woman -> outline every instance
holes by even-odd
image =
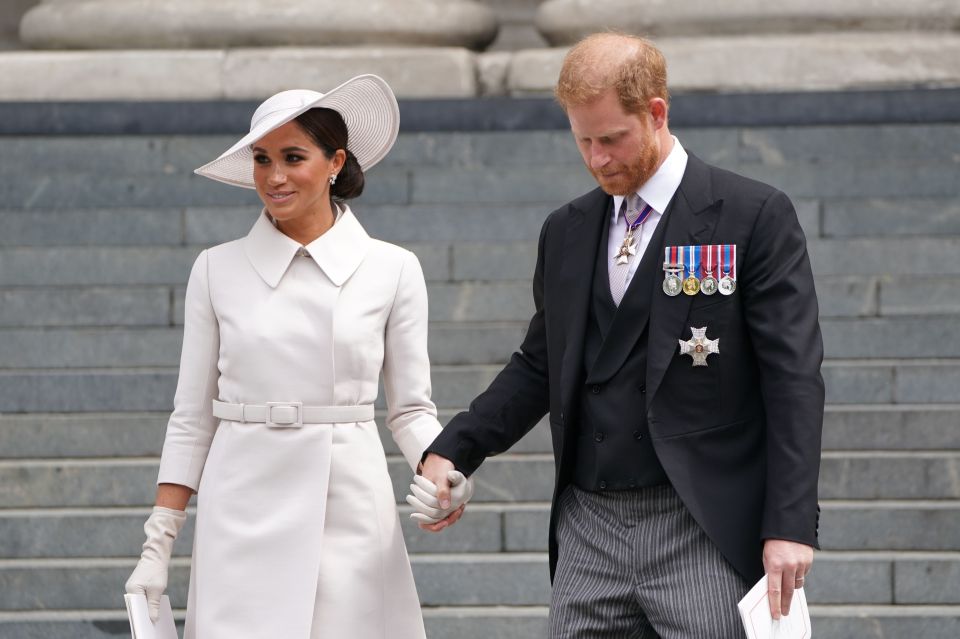
[[[216,160],[197,170],[198,174],[233,185],[255,188],[265,208],[247,237],[202,251],[193,267],[186,292],[184,338],[179,381],[160,463],[156,508],[146,524],[147,539],[141,559],[127,584],[127,592],[146,592],[154,615],[166,584],[171,545],[186,517],[184,510],[193,491],[197,493],[197,515],[185,639],[350,637],[358,639],[421,639],[425,632],[373,409],[382,371],[388,408],[387,426],[412,469],[440,429],[430,394],[426,290],[419,262],[411,252],[369,237],[344,201],[363,192],[364,172],[385,156],[398,136],[399,110],[390,88],[378,76],[358,76],[325,94],[303,90],[286,91],[269,98],[255,111],[249,133]],[[434,514],[446,517],[465,501],[463,490],[450,508]]]

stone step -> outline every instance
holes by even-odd
[[[369,205],[432,205],[455,209],[468,202],[471,206],[540,208],[541,219],[552,209],[597,187],[594,179],[577,162],[577,155],[564,150],[554,154],[565,158],[562,164],[544,163],[536,159],[524,164],[427,165],[399,164],[373,169],[357,206],[359,214]],[[252,190],[232,188],[190,173],[198,164],[191,162],[168,171],[106,172],[21,173],[19,169],[12,171],[17,179],[5,181],[0,187],[4,209],[17,211],[54,211],[66,209],[112,209],[238,207],[259,210],[260,201]],[[772,162],[754,149],[757,158],[730,159],[722,163],[727,168],[772,185],[796,199],[896,198],[902,201],[911,198],[947,200],[955,194],[955,161],[919,161],[906,165],[846,162],[829,164],[827,168],[814,162]],[[214,158],[222,148],[206,157]]]
[[[34,287],[0,288],[0,327],[35,326],[169,326],[175,319],[173,293],[166,287],[89,286],[77,287],[44,286]],[[4,258],[0,251],[0,262]]]
[[[856,198],[828,199],[823,201],[823,219],[822,234],[826,237],[849,237],[938,235],[945,236],[960,234],[960,202],[955,198],[920,198],[910,203],[898,198]],[[909,214],[904,212],[909,209]]]
[[[0,461],[0,508],[145,505],[153,502],[157,469],[156,457],[144,458],[75,458],[18,460],[14,459]],[[842,451],[822,453],[820,479],[820,498],[828,499],[960,499],[960,450],[937,452]],[[551,453],[510,454],[489,458],[476,474],[477,493],[475,500],[479,502],[517,502],[550,501],[553,492],[554,480],[554,461]],[[404,458],[391,456],[390,465],[395,494],[400,497],[406,494],[411,475]]]
[[[894,603],[953,605],[960,603],[960,592],[953,586],[960,575],[960,557],[955,553],[822,553],[818,555],[807,585],[809,603],[890,605]],[[424,606],[546,605],[549,599],[549,583],[546,553],[413,555],[412,563],[421,601]],[[0,560],[0,611],[104,609],[115,607],[123,584],[135,564],[133,559],[49,559],[45,560]],[[173,560],[168,591],[175,607],[184,607],[189,564],[186,558]]]
[[[886,639],[892,637],[911,637],[935,639],[949,639],[960,636],[960,606],[904,605],[876,606],[812,605],[810,609],[812,625],[818,638],[829,639]]]
[[[5,330],[0,328],[0,368],[50,368],[55,369],[112,367],[179,366],[182,329],[157,329],[123,330],[107,328],[102,329],[48,330],[25,329]],[[430,328],[430,358],[433,365],[482,364],[496,364],[506,361],[522,341],[526,324],[516,322],[466,325],[439,324]]]
[[[159,455],[169,412],[150,413],[66,413],[0,414],[0,459],[111,457],[149,457]],[[824,417],[823,446],[824,451],[940,451],[960,449],[960,405],[929,406],[871,405],[828,405]],[[545,418],[511,449],[511,453],[552,453],[552,444]],[[381,439],[388,454],[398,455],[399,451],[384,425],[385,411],[379,410],[377,417]],[[440,420],[444,425],[459,409],[440,410]]]
[[[116,265],[102,268],[99,276],[74,272],[64,263],[59,274],[54,270],[29,278],[49,280],[57,285],[0,287],[0,327],[86,327],[159,326],[182,325],[185,273],[181,282],[162,282],[156,285],[126,284],[121,280],[176,278],[180,273],[137,275],[136,256],[126,248],[105,259],[118,258]],[[960,313],[960,299],[953,292],[960,287],[960,277],[831,276],[822,274],[816,280],[822,319],[948,315]],[[528,321],[533,309],[530,280],[515,279],[496,281],[429,281],[430,317],[434,322]],[[449,255],[444,252],[423,261],[428,276],[442,275],[447,268],[439,263]],[[166,255],[183,263],[178,268],[188,272],[194,256],[194,250],[182,250]],[[146,259],[159,268],[171,269],[161,254],[156,260]],[[41,259],[29,259],[22,263],[23,268],[39,266]],[[113,282],[108,286],[92,283],[96,279]],[[94,260],[79,259],[79,268]],[[74,283],[70,279],[89,280]],[[124,273],[123,266],[132,266]]]
[[[129,557],[138,555],[143,541],[142,526],[150,512],[146,506],[135,507],[67,508],[14,508],[0,511],[0,556],[10,559]],[[960,545],[960,500],[927,501],[823,500],[820,528],[822,548],[832,551],[858,550],[951,552]],[[549,503],[543,502],[518,503],[487,502],[489,486],[478,480],[478,492],[460,524],[440,534],[427,533],[419,529],[408,516],[411,510],[405,503],[400,505],[400,518],[409,552],[425,554],[545,552],[547,545]],[[176,556],[188,556],[193,547],[193,508],[174,550]],[[400,483],[406,493],[407,476]]]
[[[960,286],[960,278],[939,279],[848,277],[820,276],[817,280],[823,326],[829,356],[852,356],[849,347],[858,344],[868,352],[860,356],[897,356],[948,355],[952,340],[926,339],[931,328],[936,335],[947,320],[930,316],[960,312],[960,303],[953,294],[954,286]],[[88,341],[120,326],[164,327],[183,324],[183,286],[80,286],[32,286],[0,289],[0,328],[45,327],[108,327],[99,332],[81,331]],[[430,317],[435,322],[518,322],[525,326],[532,312],[532,299],[529,282],[433,282],[429,283]],[[431,344],[441,346],[442,327],[434,323]],[[845,318],[876,318],[856,324],[830,320]],[[916,322],[917,330],[910,333],[900,330],[909,327]],[[13,366],[12,361],[0,360],[0,366]],[[68,359],[76,354],[70,352],[57,354]],[[518,344],[511,338],[508,354]],[[947,350],[937,352],[934,345],[946,346]],[[7,349],[17,350],[20,346],[11,343]],[[858,331],[861,325],[867,332]]]
[[[104,368],[63,370],[29,369],[0,369],[0,412],[130,412],[170,410],[176,385],[177,369],[172,367]],[[827,402],[833,404],[913,404],[918,403],[948,404],[956,402],[956,389],[960,383],[960,362],[949,359],[900,359],[896,360],[827,360],[823,367]],[[465,407],[474,397],[485,389],[502,366],[453,366],[437,365],[432,367],[434,403],[441,409]],[[377,406],[384,407],[382,396],[377,400]]]
[[[939,238],[917,237],[895,238],[862,238],[813,240],[808,243],[813,270],[817,276],[861,276],[848,282],[838,278],[825,280],[828,288],[840,286],[840,290],[826,290],[825,300],[854,292],[858,306],[867,303],[874,309],[878,303],[870,298],[877,288],[898,288],[903,284],[924,287],[919,293],[907,296],[908,300],[922,300],[919,307],[945,305],[952,310],[957,304],[946,295],[960,273],[960,261],[952,259],[960,249],[960,236]],[[146,247],[17,247],[0,249],[0,287],[119,285],[156,285],[185,286],[191,266],[202,246]],[[447,282],[503,281],[516,280],[529,284],[534,270],[537,249],[534,242],[490,242],[458,241],[404,243],[420,259],[427,280]],[[883,301],[886,305],[905,306],[902,291],[899,300]],[[869,290],[857,291],[852,287],[862,282]]]
[[[492,206],[465,201],[456,205],[442,204],[377,204],[368,202],[363,195],[351,208],[371,236],[396,243],[418,243],[428,236],[431,242],[488,241],[514,241],[518,239],[536,239],[548,214],[563,203],[545,196],[542,201],[535,204],[517,205],[508,204]],[[240,208],[209,207],[185,209],[185,236],[186,243],[210,245],[224,242],[247,235],[260,210],[248,207]]]
[[[51,210],[81,208],[125,209],[202,207],[207,206],[244,206],[259,210],[260,202],[254,191],[232,187],[189,173],[133,175],[122,173],[92,173],[40,174],[35,173],[0,183],[0,192],[6,208],[18,210]],[[383,169],[365,184],[363,201],[375,204],[411,203],[413,194],[407,170]]]
[[[827,406],[824,419],[823,450],[953,450],[960,449],[960,410],[947,406],[920,405],[914,406],[877,405],[873,406],[835,406]]]
[[[0,247],[57,246],[152,246],[213,245],[246,236],[260,211],[257,206],[211,207],[202,208],[168,209],[147,208],[139,209],[80,208],[69,210],[0,210],[0,222],[6,230],[0,241]],[[371,204],[362,198],[352,207],[371,236],[397,243],[419,243],[427,228],[432,242],[536,240],[546,215],[562,202],[548,201],[525,205],[427,204]],[[960,206],[955,198],[873,198],[867,197],[795,198],[795,205],[802,225],[809,239],[828,238],[960,235]]]
[[[6,229],[0,240],[0,247],[19,246],[136,246],[161,245],[174,246],[183,243],[183,211],[176,209],[145,208],[141,209],[110,209],[94,208],[88,209],[38,211],[0,211],[0,226]]]
[[[960,634],[960,606],[862,605],[815,605],[810,606],[813,630],[819,639],[887,639],[891,637],[921,637],[925,639],[953,639]],[[547,636],[547,605],[508,606],[455,606],[425,607],[423,613],[428,639],[490,639],[525,639]],[[0,612],[0,633],[6,639],[110,639],[129,631],[125,613],[115,609],[105,610]],[[182,622],[184,612],[177,609],[174,616]]]
[[[676,126],[670,127],[686,148],[704,160],[732,170],[751,164],[828,166],[832,165],[885,166],[955,164],[954,151],[960,144],[960,129],[955,122],[902,124],[709,127],[697,126]],[[9,154],[0,160],[5,175],[20,176],[36,175],[31,168],[42,164],[45,175],[101,174],[143,176],[188,175],[197,167],[214,158],[237,141],[234,135],[98,135],[93,148],[89,136],[63,135],[48,137],[9,135],[3,137]],[[553,166],[585,171],[570,131],[566,127],[557,130],[447,131],[402,132],[388,156],[370,173],[372,180],[384,169],[508,167]]]
[[[181,328],[129,329],[104,328],[64,329],[0,329],[0,369],[35,368],[75,368],[177,366],[180,360]],[[827,359],[837,358],[960,357],[960,341],[951,339],[956,327],[956,319],[944,317],[898,317],[866,320],[825,320],[821,323]],[[433,322],[430,327],[429,351],[432,365],[459,365],[496,364],[505,362],[520,345],[525,333],[526,321],[473,321],[469,314],[471,307],[484,307],[470,292],[462,291],[463,306],[434,304],[434,315],[465,316],[463,320]],[[512,314],[508,307],[488,307],[487,316]],[[521,315],[523,311],[518,309],[513,314]]]

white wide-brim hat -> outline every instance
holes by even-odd
[[[354,77],[324,94],[310,90],[288,90],[273,95],[259,106],[252,117],[250,132],[215,160],[195,170],[196,174],[229,184],[252,189],[256,188],[253,177],[254,168],[252,146],[258,140],[312,108],[327,108],[337,111],[344,119],[348,133],[347,147],[355,156],[361,168],[365,171],[373,166],[385,156],[395,143],[399,129],[399,108],[392,90],[382,78],[368,74]]]

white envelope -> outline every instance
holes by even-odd
[[[124,598],[126,605],[133,639],[179,639],[176,628],[169,598],[165,594],[161,597],[159,618],[155,625],[150,619],[146,597],[142,594],[134,595],[125,593]]]
[[[812,636],[809,612],[803,589],[795,589],[792,599],[789,616],[782,616],[778,622],[772,618],[769,607],[768,586],[766,574],[738,604],[740,613],[748,639],[808,639]]]

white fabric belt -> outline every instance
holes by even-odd
[[[228,403],[213,399],[213,415],[221,419],[243,423],[263,423],[272,428],[298,428],[306,424],[350,423],[370,421],[374,419],[374,405],[336,406],[303,406],[302,402],[269,402],[261,404]]]

